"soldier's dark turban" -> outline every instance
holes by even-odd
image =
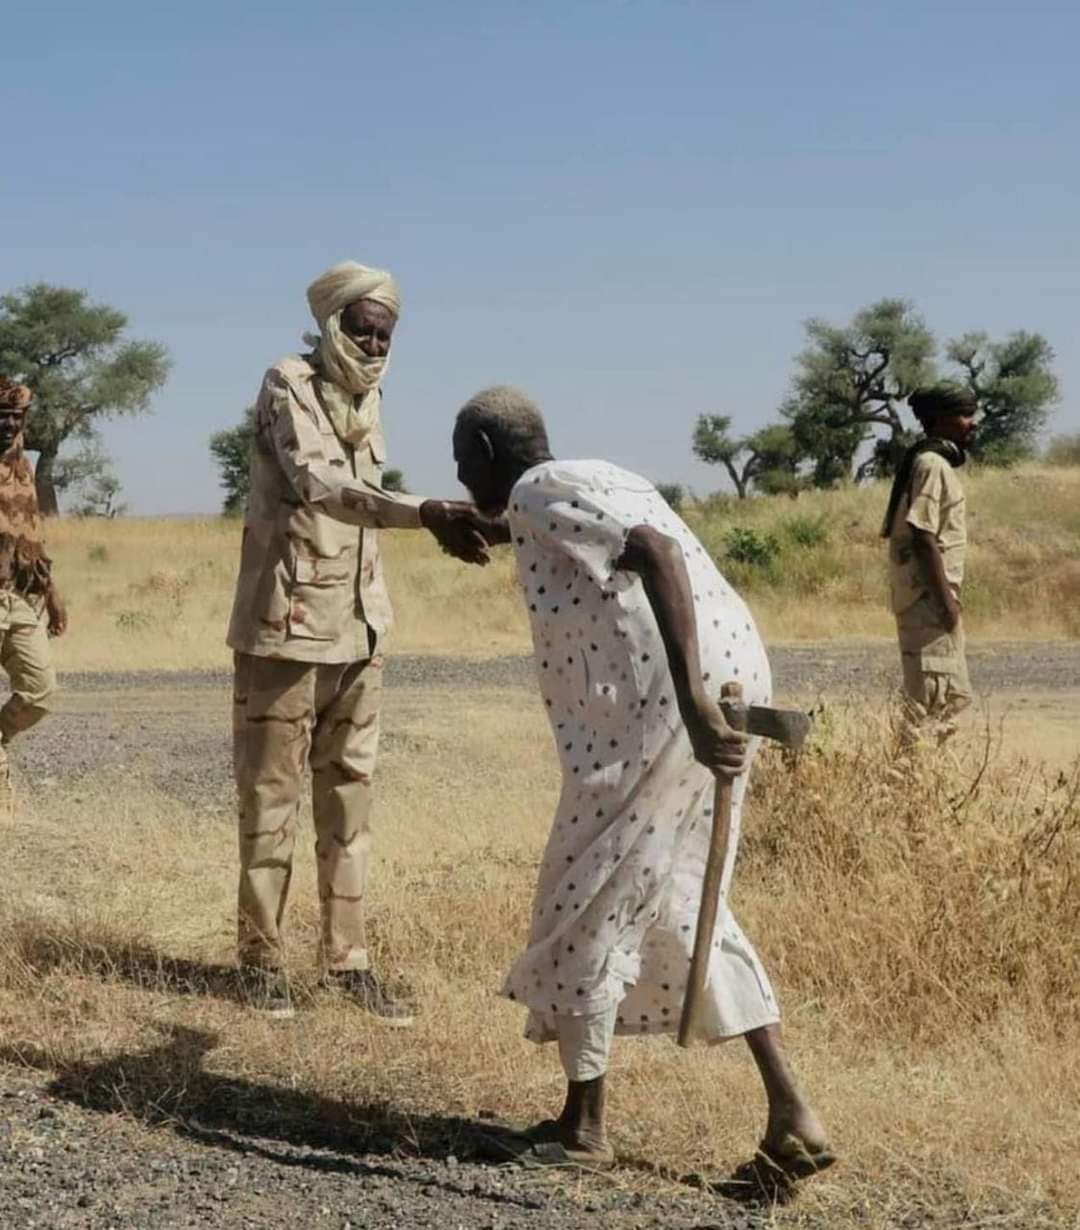
[[[974,395],[968,388],[954,382],[943,381],[933,385],[925,386],[914,391],[908,399],[911,410],[919,420],[945,415],[958,414],[976,414],[978,406]]]
[[[32,401],[32,392],[27,386],[17,383],[6,378],[0,376],[0,408],[11,410],[25,409]]]

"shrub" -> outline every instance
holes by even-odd
[[[801,548],[810,548],[827,545],[829,538],[829,527],[825,515],[813,516],[800,514],[781,520],[780,529],[785,540],[792,545]]]
[[[685,498],[685,491],[682,485],[673,483],[657,483],[656,488],[658,492],[671,508],[677,512],[681,509]]]
[[[750,528],[735,526],[726,531],[723,538],[726,558],[735,562],[765,568],[772,564],[781,551],[781,544],[773,534],[759,531]]]
[[[115,618],[117,627],[121,630],[127,632],[136,632],[145,630],[151,627],[155,621],[152,613],[144,609],[127,609],[117,612]]]
[[[101,543],[97,543],[90,547],[87,554],[89,561],[97,563],[103,563],[107,561],[109,557],[107,547]]]

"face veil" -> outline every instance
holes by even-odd
[[[317,365],[324,379],[321,392],[324,406],[339,436],[353,447],[363,444],[378,419],[380,404],[379,388],[388,366],[388,356],[373,357],[365,354],[345,333],[341,324],[342,313],[349,304],[364,299],[380,303],[399,316],[401,304],[399,287],[390,272],[347,261],[334,266],[314,281],[308,289],[306,298],[321,332],[304,337],[314,347]]]

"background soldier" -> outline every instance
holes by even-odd
[[[36,724],[47,712],[47,703],[57,687],[51,663],[47,636],[60,636],[67,628],[67,614],[51,577],[51,561],[46,554],[32,468],[24,453],[23,430],[32,395],[30,388],[0,377],[0,663],[8,675],[12,693],[0,712],[0,819],[11,820],[14,804],[7,750],[14,736]]]
[[[332,268],[308,288],[308,300],[321,332],[307,336],[313,352],[285,358],[267,371],[256,405],[256,435],[239,575],[227,643],[235,651],[234,762],[239,799],[239,957],[252,1003],[276,1016],[293,1014],[281,949],[281,928],[290,880],[302,775],[310,760],[322,929],[321,950],[324,984],[346,992],[366,1010],[393,1024],[411,1024],[412,1008],[390,993],[370,968],[365,926],[371,792],[378,740],[384,640],[392,622],[378,548],[377,527],[428,528],[448,552],[471,562],[487,562],[485,543],[471,526],[469,506],[386,492],[380,487],[385,448],[380,409],[381,384],[400,307],[399,290],[390,274],[348,261]]]
[[[914,391],[908,403],[927,435],[909,450],[897,469],[881,534],[889,540],[891,601],[897,622],[902,664],[906,730],[909,738],[930,723],[939,741],[956,731],[956,715],[971,702],[960,601],[967,542],[964,493],[957,471],[975,434],[976,401],[970,390],[948,381]]]

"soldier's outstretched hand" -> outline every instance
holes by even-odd
[[[490,562],[488,542],[483,533],[484,519],[473,505],[464,502],[433,500],[426,500],[420,507],[420,521],[434,536],[443,550],[455,558],[472,564],[485,565]]]

